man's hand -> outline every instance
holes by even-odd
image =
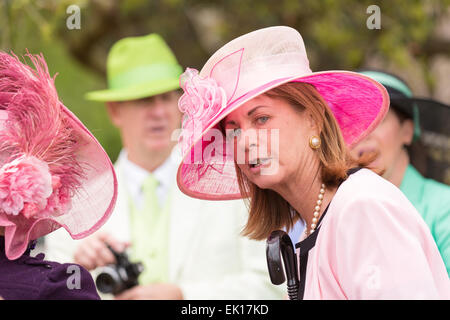
[[[115,299],[120,300],[183,300],[183,295],[180,288],[174,284],[164,283],[156,283],[158,284],[153,284],[136,286],[119,294],[120,295],[115,296]]]
[[[129,245],[128,243],[124,243],[117,240],[114,237],[107,233],[101,232],[97,232],[80,243],[75,252],[74,257],[75,263],[79,264],[88,270],[92,270],[98,267],[104,266],[108,264],[116,263],[115,258],[111,251],[107,247],[108,243],[116,252],[121,252],[126,249]]]

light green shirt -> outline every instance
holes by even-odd
[[[119,156],[122,166],[121,172],[123,187],[127,198],[130,221],[130,235],[131,239],[130,256],[131,261],[136,262],[141,262],[144,267],[144,271],[139,277],[139,284],[143,285],[152,283],[168,281],[168,254],[169,228],[172,193],[176,185],[174,184],[177,165],[171,156],[160,166],[151,173],[128,160],[128,155],[126,151],[122,150]]]
[[[421,215],[429,227],[446,266],[448,274],[450,275],[450,186],[438,182],[434,180],[425,178],[410,164],[406,170],[400,188],[409,200]]]
[[[131,259],[135,262],[141,262],[145,269],[139,277],[139,284],[143,285],[153,283],[168,281],[168,231],[169,225],[171,196],[170,192],[162,208],[158,203],[156,193],[156,185],[158,182],[153,176],[149,176],[144,183],[150,189],[150,193],[144,192],[144,203],[141,209],[137,209],[133,202],[129,200],[131,235],[132,244]],[[154,181],[148,181],[149,179],[153,178]]]

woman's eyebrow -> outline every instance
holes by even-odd
[[[247,114],[248,118],[249,117],[260,108],[264,108],[267,106],[264,106],[260,105],[262,106],[257,106],[249,111]],[[224,124],[226,125],[231,124],[229,125],[234,125],[237,123],[233,120],[228,120],[230,121],[225,121]]]
[[[256,107],[250,110],[247,114],[247,116],[251,116],[256,110],[260,108],[264,108],[266,106],[256,106]]]

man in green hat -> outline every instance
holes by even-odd
[[[65,261],[73,260],[90,270],[113,263],[115,259],[106,244],[118,251],[128,248],[132,261],[143,263],[144,270],[139,277],[139,285],[116,295],[117,299],[278,299],[284,297],[284,290],[270,283],[265,258],[265,243],[249,240],[239,235],[246,220],[246,208],[242,201],[229,201],[207,202],[187,197],[176,186],[176,173],[181,154],[172,135],[181,125],[181,116],[177,103],[180,96],[179,79],[182,69],[171,50],[159,35],[151,34],[147,36],[126,38],[117,42],[110,51],[107,62],[108,89],[87,93],[87,99],[105,102],[112,122],[119,129],[124,147],[115,165],[119,185],[118,198],[114,212],[104,227],[91,237],[76,245],[69,238],[55,237],[46,239],[47,253],[55,259]],[[61,253],[70,253],[70,257]]]
[[[180,126],[181,116],[177,104],[180,95],[179,90],[179,77],[182,72],[182,68],[178,63],[173,53],[160,36],[155,33],[144,37],[131,37],[120,40],[111,48],[107,61],[107,75],[108,89],[86,93],[86,98],[90,100],[105,102],[112,122],[119,129],[128,160],[149,172],[153,172],[157,168],[169,157],[176,142],[172,137],[172,133]]]

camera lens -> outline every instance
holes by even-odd
[[[110,293],[115,294],[121,291],[123,285],[120,277],[118,273],[114,268],[108,267],[104,267],[101,273],[97,276],[96,281],[96,285],[99,291],[103,293]]]

